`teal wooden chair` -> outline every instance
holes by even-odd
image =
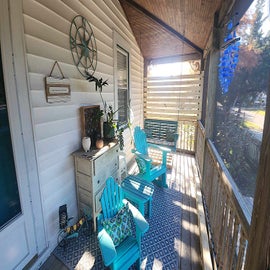
[[[123,270],[127,269],[136,262],[137,269],[140,269],[141,259],[141,236],[149,229],[149,225],[138,209],[133,206],[133,205],[123,198],[123,193],[122,189],[115,181],[112,177],[108,178],[100,200],[101,200],[102,212],[98,217],[98,230],[99,228],[98,238],[99,246],[102,254],[104,265],[114,270],[119,269]],[[136,228],[136,232],[132,233],[132,222],[134,222]]]
[[[132,151],[136,156],[136,161],[139,168],[139,173],[137,176],[149,182],[151,182],[159,178],[157,182],[160,186],[167,187],[166,178],[166,173],[167,169],[166,165],[167,161],[167,154],[172,151],[168,148],[150,143],[147,143],[146,136],[145,132],[138,126],[134,130],[134,143],[135,147]],[[153,166],[152,161],[148,154],[148,148],[151,147],[160,150],[162,153],[162,161],[160,165]]]

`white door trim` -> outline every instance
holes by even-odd
[[[39,256],[47,247],[47,243],[42,204],[42,196],[39,178],[37,156],[35,144],[33,125],[33,119],[31,109],[32,108],[31,103],[29,81],[27,64],[25,43],[23,17],[23,9],[22,0],[12,1],[14,0],[9,0],[10,4],[11,29],[14,58],[15,77],[17,84],[17,90],[21,120],[23,135],[24,148],[26,163],[28,170],[28,181],[32,203],[32,209],[34,216],[35,228],[37,244],[37,251]]]
[[[0,27],[2,59],[7,103],[9,111],[10,128],[13,145],[14,157],[20,195],[22,211],[25,218],[27,241],[29,252],[28,256],[23,259],[17,267],[20,268],[27,264],[34,255],[39,255],[46,249],[47,245],[42,205],[42,196],[41,196],[35,145],[29,90],[28,74],[24,39],[23,14],[22,0],[12,1],[14,0],[0,0]]]

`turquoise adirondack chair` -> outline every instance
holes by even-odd
[[[139,168],[139,173],[137,176],[149,182],[151,182],[158,178],[162,181],[156,182],[160,185],[167,188],[166,177],[166,173],[167,169],[166,165],[167,161],[167,154],[172,151],[168,148],[157,145],[151,143],[147,143],[146,136],[145,132],[137,125],[134,130],[134,143],[135,147],[132,151],[136,156],[136,161]],[[152,161],[148,154],[148,148],[151,147],[162,151],[162,163],[159,165],[153,166]]]
[[[105,266],[108,266],[112,269],[119,269],[123,270],[127,269],[136,262],[137,269],[140,269],[141,258],[141,236],[149,229],[149,225],[138,209],[133,206],[133,205],[123,198],[123,193],[122,189],[115,181],[112,177],[108,178],[100,200],[101,201],[102,211],[98,218],[98,230],[99,228],[98,239],[99,245]],[[133,219],[136,229],[135,235],[127,233],[130,228],[127,228],[129,218]],[[127,210],[127,204],[129,210]]]

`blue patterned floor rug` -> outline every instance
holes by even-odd
[[[169,188],[166,189],[155,186],[153,197],[152,212],[151,218],[146,218],[148,221],[150,226],[148,231],[143,235],[142,244],[141,269],[169,269],[174,270],[179,268],[181,233],[181,223],[182,213],[181,209],[182,201],[182,196],[180,192]],[[97,234],[88,229],[88,231],[82,230],[81,229],[79,237],[70,239],[65,247],[61,247],[57,246],[53,253],[58,258],[70,269],[82,270],[97,269],[108,269],[103,265],[101,253],[98,246]]]

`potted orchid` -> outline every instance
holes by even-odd
[[[102,114],[104,116],[103,129],[103,135],[105,140],[111,140],[116,137],[115,136],[115,131],[117,127],[117,122],[118,121],[114,120],[114,115],[118,112],[119,108],[115,111],[113,111],[113,109],[112,104],[108,106],[106,102],[104,100],[102,94],[102,90],[103,86],[109,85],[108,84],[106,79],[104,82],[102,78],[98,79],[92,75],[91,76],[88,72],[87,75],[86,79],[90,82],[95,82],[95,90],[100,92],[99,93],[103,104],[104,111],[103,109]]]

